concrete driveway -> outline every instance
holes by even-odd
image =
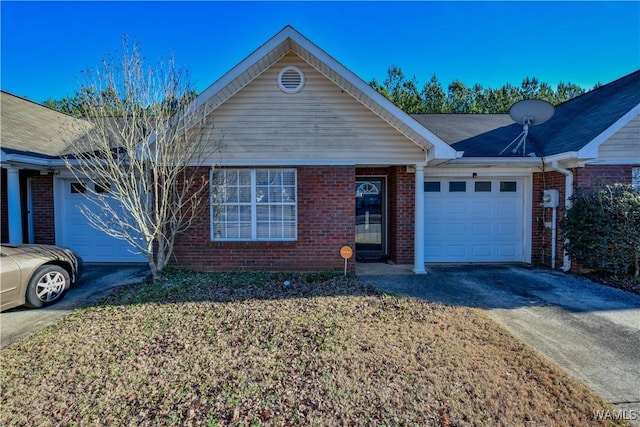
[[[0,347],[4,347],[36,331],[54,323],[76,309],[90,306],[103,297],[115,287],[139,282],[150,276],[148,264],[86,264],[81,278],[57,304],[41,309],[31,309],[19,307],[0,313]]]
[[[428,267],[428,275],[416,275],[410,272],[409,267],[380,264],[358,264],[357,269],[360,279],[385,292],[425,299],[445,304],[479,308],[485,310],[491,318],[499,323],[520,339],[553,361],[575,378],[585,384],[618,409],[626,420],[640,425],[640,296],[597,284],[579,277],[549,270],[515,266],[461,265]]]

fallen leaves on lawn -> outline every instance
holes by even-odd
[[[323,275],[246,273],[200,274],[175,271],[161,284],[144,283],[123,288],[96,307],[77,312],[56,325],[2,350],[0,423],[7,425],[211,425],[422,425],[445,426],[488,425],[602,425],[591,414],[607,407],[601,399],[524,346],[477,311],[380,294],[351,277]]]

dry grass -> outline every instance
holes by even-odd
[[[102,305],[73,314],[58,324],[2,350],[0,422],[5,425],[285,425],[415,425],[454,426],[479,425],[607,425],[594,419],[594,411],[610,408],[600,398],[518,342],[477,311],[382,295],[354,279],[322,275],[192,274],[173,272],[163,285],[142,284],[131,286],[109,297]],[[291,287],[282,286],[284,279],[292,280]]]

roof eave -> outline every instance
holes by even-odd
[[[523,157],[464,157],[451,160],[445,163],[448,165],[455,166],[486,166],[490,165],[497,166],[540,166],[542,161],[542,157],[533,157],[525,156]]]

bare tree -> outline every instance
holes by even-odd
[[[85,189],[86,203],[80,208],[91,225],[113,237],[126,241],[147,258],[154,280],[161,278],[163,270],[170,260],[178,234],[190,227],[206,204],[202,200],[208,193],[209,169],[204,167],[206,156],[216,149],[212,137],[213,127],[195,107],[194,92],[189,85],[186,71],[177,68],[173,59],[155,67],[146,66],[137,43],[130,48],[125,38],[121,58],[107,57],[96,71],[88,71],[78,93],[78,110],[86,125],[82,137],[70,143],[65,158],[66,165],[78,179],[94,183]],[[88,203],[95,205],[97,209],[88,209]]]

